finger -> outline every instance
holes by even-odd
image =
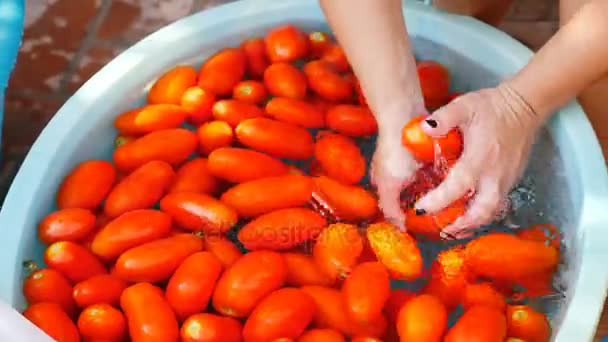
[[[405,222],[405,216],[400,205],[400,195],[402,187],[401,183],[394,180],[385,181],[379,184],[377,189],[378,191],[379,200],[378,204],[386,219],[397,226],[399,229],[404,230]]]
[[[429,135],[434,136],[444,136],[453,128],[457,127],[467,122],[470,118],[471,112],[465,101],[458,99],[454,101],[436,111],[425,119],[421,124],[422,129]]]

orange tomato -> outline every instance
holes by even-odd
[[[198,86],[219,96],[227,96],[231,95],[234,88],[238,82],[242,80],[245,73],[246,65],[246,56],[242,49],[238,48],[225,48],[207,59],[201,67],[198,77]]]
[[[301,289],[305,292],[312,298],[316,305],[316,311],[314,317],[314,323],[316,327],[323,328],[329,328],[334,329],[344,334],[350,335],[352,328],[352,326],[348,315],[344,298],[340,290],[327,287],[317,286],[303,286]]]
[[[263,83],[259,81],[253,80],[246,80],[238,83],[235,87],[233,91],[233,98],[239,100],[248,102],[254,104],[262,104],[268,97],[268,93]]]
[[[168,213],[178,225],[186,229],[193,231],[203,231],[211,233],[222,233],[228,231],[238,220],[238,216],[235,210],[229,207],[220,201],[208,195],[199,193],[187,192],[180,192],[166,195],[160,202],[161,211]]]
[[[177,320],[169,304],[165,298],[161,289],[148,283],[138,283],[127,288],[121,296],[120,301],[121,308],[127,320],[130,338],[134,342],[156,341],[177,342],[179,339],[179,328]]]
[[[78,319],[77,324],[80,335],[86,340],[97,340],[118,341],[122,341],[126,335],[127,329],[126,319],[122,313],[117,309],[107,304],[95,304],[84,309],[81,313]]]
[[[78,330],[76,326],[69,317],[63,310],[61,306],[55,303],[43,302],[31,305],[23,312],[23,316],[43,331],[55,341],[64,342],[79,342],[80,338]]]
[[[116,172],[113,165],[107,161],[95,160],[89,160],[81,163],[74,168],[70,172],[63,180],[59,188],[57,195],[57,209],[76,208],[94,210],[100,205],[112,188],[116,178]]]
[[[400,310],[408,301],[416,296],[416,294],[412,292],[402,289],[392,289],[385,304],[385,308],[384,309],[388,319],[391,324],[396,324]]]
[[[328,62],[334,66],[338,72],[345,72],[350,69],[350,65],[346,56],[342,48],[338,44],[332,43],[325,47],[324,51],[320,59],[321,60]]]
[[[129,211],[128,212],[114,219],[101,229],[96,235],[91,245],[91,251],[106,261],[114,259],[127,250],[138,245],[168,236],[171,230],[172,222],[170,216],[160,211],[147,209]]]
[[[168,163],[161,161],[151,161],[138,168],[119,182],[110,193],[105,201],[104,212],[108,217],[113,218],[121,215],[132,210],[149,208],[155,205],[167,191],[171,185],[175,177],[175,173],[172,167]]]
[[[417,73],[426,107],[430,110],[434,110],[447,103],[449,94],[449,87],[450,79],[448,70],[442,65],[434,61],[429,60],[427,61],[421,61],[417,63]]]
[[[493,279],[518,281],[517,279],[531,275],[540,273],[554,269],[559,261],[559,254],[557,250],[551,246],[547,246],[542,242],[522,239],[514,235],[503,233],[492,233],[477,238],[471,241],[466,245],[465,254],[465,263],[468,269],[475,275],[487,277]],[[510,260],[506,264],[505,260]]]
[[[440,300],[432,295],[423,294],[415,297],[406,302],[398,314],[397,327],[399,336],[401,341],[422,342],[441,342],[447,326],[448,312]]]
[[[204,251],[195,253],[186,258],[176,270],[169,280],[166,289],[166,298],[179,319],[184,320],[189,316],[203,311],[207,308],[216,282],[222,271],[222,264],[212,253]]]
[[[45,302],[58,304],[70,317],[75,313],[75,304],[72,295],[72,286],[66,277],[56,270],[50,269],[40,269],[28,276],[23,283],[23,293],[27,303],[30,305]]]
[[[93,276],[107,273],[104,265],[86,248],[76,243],[68,241],[61,241],[54,243],[47,247],[44,253],[44,261],[49,267],[58,271],[71,281],[75,283],[85,280]]]
[[[294,174],[288,174],[280,176],[263,178],[239,184],[226,191],[221,197],[221,201],[237,211],[240,217],[253,217],[268,213],[275,210],[304,206],[311,200],[314,183],[310,177]]]
[[[181,342],[242,342],[242,326],[240,322],[235,319],[207,313],[199,313],[189,317],[183,324],[181,330]]]
[[[530,307],[525,305],[508,305],[506,310],[507,326],[507,335],[513,337],[519,338],[529,342],[548,342],[551,336],[551,329],[546,316]]]
[[[183,94],[188,88],[195,85],[197,80],[197,72],[193,67],[189,66],[178,65],[163,74],[160,78],[155,81],[150,90],[147,97],[148,103],[153,104],[174,104],[179,105]]]
[[[406,218],[406,227],[408,231],[418,235],[423,236],[430,240],[441,240],[440,233],[443,229],[465,213],[466,209],[466,201],[462,199],[453,203],[449,206],[433,214],[417,215],[414,208],[408,208],[405,210]]]
[[[118,147],[120,146],[128,143],[131,142],[137,138],[130,136],[126,136],[120,135],[118,136],[117,136],[114,142],[114,147]]]
[[[502,312],[495,308],[481,305],[477,305],[470,308],[464,312],[464,314],[448,332],[444,340],[446,342],[467,342],[472,341],[495,342],[502,342],[506,337],[506,321],[505,316]]]
[[[246,224],[238,233],[239,240],[247,249],[252,250],[268,249],[271,250],[284,250],[289,249],[297,245],[315,238],[327,224],[326,220],[315,211],[305,208],[289,208],[285,209],[281,209],[262,215]]]
[[[316,309],[316,304],[309,295],[300,289],[290,288],[284,288],[275,291],[266,296],[254,309],[244,325],[243,336],[246,341],[257,342],[255,341],[264,342],[280,338],[296,338],[300,336],[312,320]]]
[[[278,176],[287,174],[289,170],[288,166],[281,161],[261,152],[240,148],[231,148],[227,147],[217,149],[210,154],[208,158],[208,167],[211,174],[219,178],[235,183],[240,183],[268,177]],[[247,168],[242,166],[247,164]]]
[[[275,97],[268,102],[265,109],[267,114],[277,120],[293,124],[307,128],[323,128],[325,119],[323,111],[316,106],[305,101],[301,100],[283,97]]]
[[[285,262],[282,256],[278,253],[270,251],[255,251],[245,254],[240,258],[220,276],[215,288],[212,299],[213,307],[220,313],[226,316],[240,318],[248,316],[261,299],[284,285],[287,272]]]
[[[115,265],[114,274],[120,278],[130,282],[148,282],[153,283],[167,280],[187,257],[201,250],[203,246],[200,238],[190,234],[178,234],[170,237],[149,242],[130,249],[120,255]]]
[[[375,318],[382,314],[383,308],[390,294],[390,280],[389,275],[385,267],[378,262],[364,262],[354,267],[350,276],[345,279],[342,288],[342,292],[346,301],[346,305],[347,311],[351,318],[358,322],[369,323]]]
[[[425,117],[423,116],[418,116],[409,121],[403,128],[402,133],[402,143],[413,155],[417,159],[422,162],[432,162],[435,158],[435,149],[438,148],[438,153],[449,161],[457,159],[461,154],[463,146],[463,142],[461,134],[457,129],[453,129],[445,136],[437,138],[433,138],[425,133],[420,126]]]
[[[217,193],[221,185],[219,180],[210,173],[207,164],[207,160],[204,158],[195,158],[185,163],[177,170],[175,179],[168,192],[170,193],[179,192],[196,192],[210,194]]]
[[[313,250],[313,256],[320,269],[328,276],[333,279],[345,278],[350,274],[358,259],[363,249],[363,240],[356,226],[350,224],[338,223],[330,225],[321,232],[316,241]]]
[[[369,242],[379,261],[386,266],[393,276],[400,279],[411,280],[415,279],[422,274],[422,257],[414,239],[410,235],[405,232],[400,232],[396,227],[389,223],[385,222],[381,222],[369,225],[366,231]]]
[[[430,270],[430,278],[423,291],[425,293],[434,295],[442,301],[448,309],[452,309],[462,302],[467,284],[467,276],[464,258],[464,250],[463,246],[456,246],[440,252],[432,263]]]
[[[356,222],[369,219],[375,216],[378,212],[377,200],[373,194],[361,187],[353,185],[345,185],[337,181],[325,176],[315,177],[315,183],[316,187],[313,193],[313,198],[329,211],[335,217],[341,220]]]
[[[351,338],[351,342],[381,342],[383,341],[379,339],[374,337],[356,337],[352,339]]]
[[[517,236],[523,239],[530,240],[540,241],[553,247],[559,251],[561,244],[561,233],[555,225],[551,224],[539,224],[521,230],[517,232]]]
[[[75,208],[69,208],[53,212],[46,216],[41,222],[38,227],[38,234],[39,238],[43,243],[48,244],[62,240],[71,241],[80,241],[90,234],[94,230],[96,222],[96,216],[90,210]]]
[[[150,133],[127,144],[122,145],[115,150],[113,157],[115,163],[118,168],[123,171],[131,171],[151,161],[164,161],[174,166],[181,164],[184,161],[195,151],[198,144],[198,140],[195,134],[188,130],[180,128],[163,130]]]
[[[259,107],[254,104],[242,100],[230,99],[218,100],[213,106],[212,111],[214,119],[223,121],[228,123],[230,126],[235,127],[244,120],[264,116],[264,111]]]
[[[207,234],[204,239],[205,245],[205,249],[213,254],[220,262],[224,268],[228,268],[230,266],[238,259],[242,256],[242,253],[236,245],[231,241],[220,235],[212,234]]]
[[[107,304],[117,306],[119,303],[120,297],[123,291],[127,286],[126,282],[111,274],[101,274],[90,278],[76,284],[73,290],[73,299],[80,308],[84,308],[96,304]]]
[[[311,52],[312,57],[316,58],[320,58],[328,47],[332,45],[333,41],[329,34],[325,32],[321,31],[313,31],[308,34],[308,36]]]
[[[307,63],[303,70],[309,83],[309,87],[317,94],[323,98],[330,101],[345,101],[350,100],[353,96],[353,84],[337,72],[336,68],[329,62],[321,60],[316,60]]]
[[[285,63],[275,63],[267,67],[264,73],[264,83],[270,94],[277,97],[283,97],[297,99],[303,99],[306,95],[308,85],[306,77],[302,71],[291,64]]]
[[[265,36],[266,52],[271,62],[291,62],[304,57],[309,53],[309,43],[308,39],[304,33],[293,25],[289,24],[274,28]]]
[[[314,153],[315,157],[319,162],[324,174],[346,185],[352,185],[360,182],[366,172],[366,161],[359,148],[354,141],[347,137],[336,133],[324,132],[318,135]]]
[[[209,91],[197,86],[193,86],[185,90],[180,100],[181,107],[188,113],[187,120],[194,125],[200,125],[212,119],[212,109],[213,105],[216,101],[216,96]]]
[[[346,342],[345,338],[339,331],[332,329],[312,329],[304,332],[297,341],[300,342]]]
[[[314,145],[312,135],[306,129],[290,124],[266,118],[255,118],[246,120],[239,124],[235,130],[238,140],[244,145],[278,158],[285,158],[297,160],[309,159],[313,155]]]
[[[502,294],[489,283],[485,282],[486,283],[468,284],[466,287],[462,304],[465,310],[476,305],[482,305],[495,307],[503,312],[506,306],[506,301],[504,295]]]
[[[283,253],[287,268],[287,277],[286,282],[287,284],[295,287],[311,285],[325,286],[329,286],[333,285],[334,281],[320,270],[315,261],[311,256],[305,254],[292,252]]]
[[[331,107],[328,111],[326,118],[328,127],[340,133],[353,137],[361,137],[376,134],[378,129],[375,117],[373,115],[370,110],[362,106],[344,104]]]
[[[247,59],[247,72],[249,76],[255,79],[259,79],[262,78],[264,71],[268,67],[269,63],[268,59],[266,55],[266,46],[263,38],[256,38],[258,37],[245,40],[241,45],[241,47],[245,54]]]
[[[127,111],[117,116],[114,122],[114,125],[121,135],[142,135],[156,131],[180,127],[186,120],[188,113],[181,106],[174,104],[151,104],[143,107]]]
[[[231,146],[234,139],[234,135],[232,127],[225,121],[216,120],[214,121],[208,122],[200,126],[197,130],[197,134],[200,147],[200,152],[205,155],[208,155],[215,150],[221,148]]]

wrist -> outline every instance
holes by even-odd
[[[508,107],[508,111],[517,116],[517,120],[526,125],[538,128],[544,124],[549,115],[550,111],[545,103],[535,97],[533,92],[528,91],[529,88],[524,86],[515,79],[504,82],[498,86],[498,90],[502,95]]]
[[[428,114],[423,102],[395,101],[394,103],[388,104],[377,110],[375,115],[378,126],[378,132],[380,136],[385,136],[387,137],[396,136],[400,138],[402,128],[414,117]]]

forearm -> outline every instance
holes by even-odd
[[[586,87],[608,72],[608,45],[606,39],[608,35],[608,3],[604,0],[595,0],[580,9],[572,18],[533,58],[528,65],[509,82],[512,86],[530,105],[542,120],[546,119],[558,108],[572,99]]]
[[[417,77],[415,60],[411,48],[402,12],[400,0],[320,0],[330,25],[348,58],[365,94],[368,104],[376,116],[381,134],[385,132],[394,132],[400,129],[416,111],[425,110]]]

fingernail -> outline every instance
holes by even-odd
[[[445,240],[455,240],[456,238],[455,236],[451,234],[444,231],[443,231],[441,232],[440,233],[440,237]]]
[[[430,127],[435,128],[436,128],[438,124],[435,120],[431,119],[426,119],[425,121]]]
[[[415,209],[415,213],[417,216],[421,216],[426,214],[426,211],[423,209]]]

